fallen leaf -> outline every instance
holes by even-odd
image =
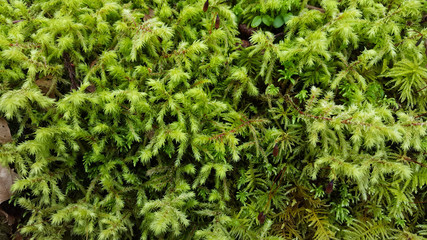
[[[251,44],[250,42],[246,40],[242,40],[241,46],[244,48],[246,48],[252,45]]]
[[[427,37],[424,42],[425,46],[425,53],[427,57]]]
[[[90,84],[85,90],[91,93],[92,93],[96,91],[96,88],[94,84]]]
[[[0,118],[0,143],[2,144],[7,143],[12,141],[12,138],[8,124],[6,120],[2,118]]]
[[[13,183],[18,177],[18,175],[11,169],[7,167],[4,167],[0,165],[0,204],[3,202],[9,200],[12,195],[10,189]]]
[[[40,89],[45,96],[48,92],[49,94],[48,97],[53,98],[55,98],[54,90],[49,93],[50,88],[52,87],[53,82],[52,80],[48,80],[40,79],[35,81],[36,84]]]
[[[17,240],[23,240],[24,239],[20,233],[18,232],[17,231],[14,235],[14,239]]]
[[[10,226],[14,224],[16,222],[16,218],[14,216],[7,213],[1,209],[0,208],[0,213],[3,214],[6,220],[8,225]]]
[[[244,35],[245,38],[249,38],[256,30],[255,28],[248,27],[248,25],[244,24],[239,24],[238,28],[241,34]]]

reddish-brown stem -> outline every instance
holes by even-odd
[[[313,10],[317,10],[323,13],[325,13],[325,9],[317,7],[310,5],[306,5],[306,8]]]
[[[416,161],[412,159],[409,157],[404,156],[403,159],[410,162],[417,164],[423,167],[427,168],[427,165],[424,164]]]
[[[209,35],[210,34],[212,33],[213,25],[215,24],[215,20],[218,13],[216,11],[215,14],[214,14],[211,22],[211,24],[212,22],[211,27],[209,31]]]
[[[416,91],[416,93],[417,93],[426,89],[427,89],[427,86],[424,87]]]
[[[419,118],[425,115],[427,115],[427,112],[416,116],[415,119]]]

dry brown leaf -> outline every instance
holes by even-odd
[[[37,86],[41,89],[42,93],[46,94],[49,90],[52,84],[52,80],[36,80],[35,82]]]
[[[96,91],[96,88],[94,84],[90,84],[86,89],[87,92],[92,93]]]
[[[52,79],[52,76],[49,75],[41,79],[35,81],[35,83],[40,89],[44,95],[49,94],[49,96],[47,97],[54,98],[55,96],[54,91],[49,92],[50,88],[51,89],[53,82],[51,79]]]
[[[240,32],[244,37],[244,38],[248,38],[257,30],[254,28],[252,28],[245,24],[239,24],[238,28]]]
[[[18,177],[18,175],[11,169],[7,167],[4,167],[0,165],[0,204],[3,202],[8,200],[12,195],[10,189],[13,183]]]
[[[8,124],[6,120],[2,118],[0,118],[0,144],[2,144],[7,143],[12,141],[12,138]]]
[[[23,240],[24,239],[22,235],[18,232],[17,231],[14,235],[15,238],[13,239],[18,240]]]
[[[8,213],[1,209],[0,208],[0,212],[3,216],[4,214],[5,220],[6,218],[7,223],[10,227],[12,225],[16,222],[16,218],[12,215],[8,214]]]
[[[4,167],[0,165],[0,204],[5,201],[9,199],[11,195],[10,188],[12,184],[17,177],[18,175],[12,170],[8,168]],[[8,124],[6,120],[2,118],[0,118],[0,143],[4,143],[11,142],[12,138]]]
[[[427,57],[427,37],[424,42],[425,46],[425,53]]]
[[[251,44],[250,42],[246,40],[242,40],[241,46],[244,48],[246,48],[252,45]]]

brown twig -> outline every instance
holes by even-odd
[[[325,13],[325,9],[317,7],[310,5],[306,5],[306,8],[313,10],[317,10],[323,13]]]
[[[64,52],[63,55],[64,62],[64,66],[68,74],[71,84],[71,90],[76,89],[80,86],[81,81],[80,80],[76,78],[76,72],[74,64],[71,61],[70,55],[66,52]]]
[[[427,125],[427,122],[423,122],[421,123],[411,123],[403,125],[401,125],[405,127],[412,126],[422,126]]]

